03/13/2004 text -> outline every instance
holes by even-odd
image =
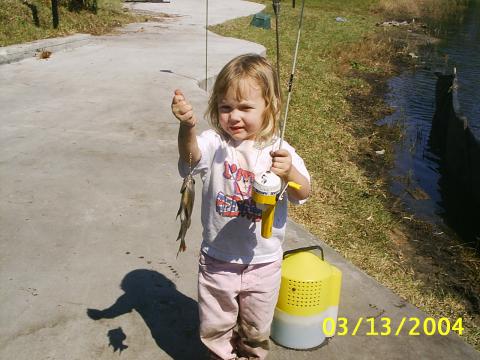
[[[398,336],[405,333],[411,336],[419,336],[423,334],[429,336],[437,334],[445,336],[452,332],[456,332],[458,335],[462,335],[464,329],[462,318],[459,318],[452,323],[448,318],[443,317],[437,320],[430,317],[423,319],[416,317],[402,317],[397,325],[393,324],[392,319],[388,317],[373,318],[373,317],[368,318],[360,317],[356,321],[343,317],[339,317],[336,322],[334,318],[326,318],[323,323],[323,330],[327,338],[334,335],[341,336],[345,336],[349,335],[354,336],[358,335],[375,336]]]

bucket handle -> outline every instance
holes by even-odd
[[[290,255],[294,253],[305,251],[316,250],[320,250],[321,254],[321,258],[323,262],[324,260],[324,253],[322,248],[318,245],[312,245],[314,246],[303,247],[291,250],[285,251],[283,254],[283,258],[284,260],[287,255]]]

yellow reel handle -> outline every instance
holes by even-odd
[[[293,188],[297,190],[299,190],[302,186],[299,184],[295,182],[291,181],[287,183],[288,186]]]
[[[282,200],[285,192],[289,186],[290,187],[291,187],[298,190],[301,188],[301,185],[292,181],[288,182],[287,183],[284,187],[279,194],[278,199],[278,200]]]

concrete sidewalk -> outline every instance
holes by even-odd
[[[194,211],[194,220],[187,236],[187,251],[176,258],[179,223],[175,221],[181,182],[176,169],[177,154],[176,139],[178,124],[169,111],[174,88],[181,88],[190,99],[198,115],[205,111],[207,96],[199,86],[205,79],[204,56],[204,11],[195,0],[183,0],[170,3],[135,3],[127,6],[139,10],[171,14],[152,22],[128,25],[115,35],[92,37],[82,46],[54,52],[48,60],[29,58],[0,66],[0,251],[0,359],[118,359],[121,351],[121,359],[200,359],[201,347],[197,338],[196,287],[197,257],[200,243],[199,196]],[[270,359],[480,359],[480,354],[456,336],[409,336],[404,332],[399,336],[365,336],[369,329],[365,324],[355,336],[336,336],[323,348],[311,351],[293,351],[274,345]],[[326,259],[343,271],[343,283],[339,316],[346,317],[354,324],[359,317],[390,317],[393,327],[404,317],[426,318],[424,314],[357,269],[325,245]],[[213,77],[226,62],[237,54],[248,52],[266,53],[259,44],[209,34],[209,77]],[[210,23],[219,23],[235,17],[250,15],[261,10],[262,5],[235,0],[210,0]],[[298,225],[289,222],[285,249],[322,243]],[[9,47],[3,54],[19,52]],[[39,48],[50,46],[40,43]]]

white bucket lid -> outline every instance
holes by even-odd
[[[258,193],[265,195],[275,195],[279,193],[281,189],[281,179],[277,175],[270,171],[265,172],[255,177],[254,186],[254,190]]]

